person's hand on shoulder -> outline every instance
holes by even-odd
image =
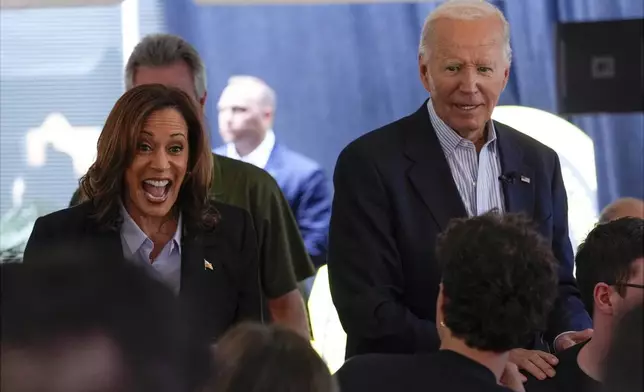
[[[551,354],[538,350],[529,350],[518,348],[510,351],[509,361],[517,366],[519,369],[524,370],[540,380],[544,380],[548,377],[554,377],[556,373],[554,368],[558,363],[557,357]]]

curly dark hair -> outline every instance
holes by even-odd
[[[160,110],[172,108],[180,112],[188,127],[188,142],[189,155],[187,172],[175,206],[187,217],[186,223],[211,228],[218,222],[219,215],[209,202],[209,194],[213,170],[212,154],[207,134],[204,130],[201,117],[194,101],[181,90],[159,84],[148,84],[132,88],[123,94],[116,103],[109,115],[98,140],[96,160],[80,181],[83,200],[90,199],[96,208],[96,213],[93,218],[105,229],[118,230],[122,221],[119,208],[119,202],[124,190],[124,173],[134,158],[138,137],[150,115]]]
[[[596,225],[579,247],[575,259],[577,280],[583,302],[589,314],[593,315],[594,301],[594,290],[596,285],[601,282],[616,285],[619,295],[625,295],[624,286],[619,286],[619,283],[625,283],[633,273],[632,264],[636,259],[644,257],[644,220],[639,218],[626,217]]]
[[[533,228],[528,219],[521,215],[488,213],[484,215],[467,219],[453,219],[437,241],[437,259],[444,269],[442,278],[444,302],[443,308],[444,322],[455,337],[463,339],[469,347],[499,353],[524,346],[533,338],[535,333],[545,329],[548,315],[554,303],[557,289],[556,260],[548,243]]]

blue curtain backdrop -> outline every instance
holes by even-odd
[[[331,175],[338,154],[345,145],[362,134],[416,110],[426,97],[417,74],[417,46],[423,19],[438,3],[351,5],[280,6],[197,6],[190,0],[165,0],[166,24],[170,32],[181,35],[195,45],[205,60],[208,69],[209,95],[207,110],[213,135],[213,143],[218,145],[216,103],[228,77],[234,74],[251,74],[265,79],[279,93],[275,130],[280,141],[320,162]],[[558,21],[585,21],[644,17],[644,5],[641,0],[501,0],[492,2],[503,10],[510,23],[514,57],[509,84],[499,104],[517,104],[556,112],[555,90],[554,27]],[[600,208],[617,197],[626,196],[644,197],[644,113],[632,114],[575,116],[569,119],[590,135],[595,142],[598,183],[598,204]]]

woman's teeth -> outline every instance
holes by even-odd
[[[144,180],[143,183],[143,189],[145,193],[146,198],[150,201],[156,203],[164,202],[167,198],[169,189],[170,181],[168,180]]]
[[[164,187],[168,185],[169,184],[169,180],[145,180],[144,182],[147,184],[157,187]]]

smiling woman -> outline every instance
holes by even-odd
[[[153,276],[164,282],[183,299],[196,332],[215,339],[240,320],[261,320],[261,299],[258,278],[258,261],[256,235],[249,214],[244,210],[211,200],[208,195],[213,175],[212,160],[207,134],[203,129],[199,112],[193,100],[180,90],[156,84],[131,88],[115,104],[107,119],[98,141],[96,160],[81,181],[85,202],[75,207],[52,213],[37,220],[25,250],[24,259],[26,263],[46,263],[53,251],[72,248],[90,262],[103,261],[113,263],[123,258],[146,267]]]
[[[213,227],[217,219],[217,214],[207,202],[212,175],[212,162],[207,134],[203,132],[199,115],[190,98],[180,90],[158,85],[145,85],[130,90],[119,99],[109,115],[98,142],[96,161],[81,180],[81,186],[86,198],[91,199],[96,208],[94,217],[99,224],[107,229],[119,227],[122,216],[120,209],[121,203],[143,232],[153,234],[155,230],[174,221],[175,230],[179,211],[188,216],[190,222],[198,223],[205,227]],[[163,227],[163,233],[171,227]]]

